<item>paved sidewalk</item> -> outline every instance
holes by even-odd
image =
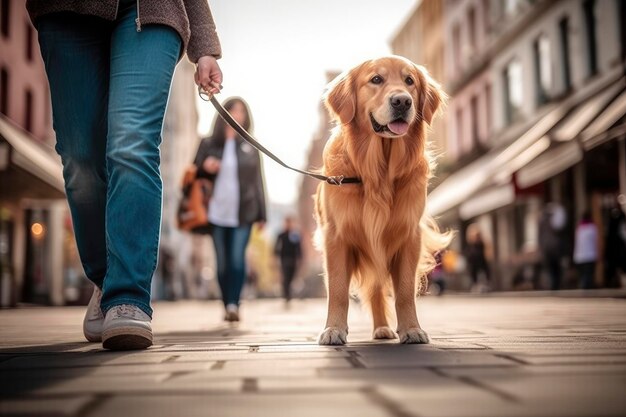
[[[325,300],[296,301],[288,312],[279,300],[246,302],[242,311],[243,323],[233,328],[221,323],[222,311],[216,302],[158,303],[155,307],[156,346],[145,352],[119,353],[101,351],[100,345],[83,342],[81,331],[83,308],[30,308],[0,311],[0,416],[116,416],[291,417],[526,416],[626,416],[626,299],[602,298],[500,297],[426,297],[419,299],[419,319],[432,338],[431,345],[412,346],[370,341],[370,321],[357,304],[351,307],[349,344],[344,347],[319,347],[314,341],[324,322]]]

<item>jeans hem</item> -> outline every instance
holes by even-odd
[[[151,318],[153,314],[153,309],[147,304],[138,301],[134,299],[124,298],[118,298],[108,302],[106,305],[102,304],[101,309],[104,315],[106,316],[107,312],[112,308],[116,306],[128,304],[133,305],[139,308]]]

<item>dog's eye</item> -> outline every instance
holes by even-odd
[[[413,85],[414,83],[414,81],[412,77],[409,76],[405,79],[405,83],[408,85]]]
[[[382,84],[383,80],[382,76],[376,75],[370,80],[371,83],[376,84]]]

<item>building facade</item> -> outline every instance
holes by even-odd
[[[419,2],[396,32],[391,41],[391,48],[394,54],[406,57],[417,64],[424,66],[435,80],[443,84],[445,79],[444,74],[444,4],[444,0],[430,0]],[[433,150],[439,157],[440,171],[445,171],[452,160],[447,149],[448,143],[446,139],[446,125],[442,117],[437,117],[430,128],[429,141]],[[444,91],[447,86],[443,85]]]
[[[607,216],[611,209],[626,202],[625,120],[626,104],[624,71],[625,7],[621,1],[575,0],[550,1],[546,0],[447,0],[444,6],[445,86],[450,98],[445,118],[448,156],[452,171],[429,196],[429,211],[447,225],[459,231],[454,248],[463,252],[465,231],[472,222],[478,224],[489,246],[493,279],[491,285],[497,289],[526,288],[543,288],[538,227],[540,217],[547,204],[559,204],[564,210],[567,218],[561,238],[564,246],[565,287],[576,286],[576,276],[570,267],[575,226],[583,211],[590,210],[602,237],[607,234]],[[601,258],[596,273],[596,285],[602,285],[603,264]]]
[[[36,32],[30,21],[22,0],[1,0],[0,5],[0,104],[0,306],[10,306],[20,302],[32,302],[58,305],[79,300],[83,283],[80,279],[82,273],[75,246],[69,212],[65,201],[61,162],[53,147],[55,140],[52,128],[52,117],[48,84],[38,45]]]

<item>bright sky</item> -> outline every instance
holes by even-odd
[[[297,167],[304,167],[310,142],[319,124],[319,104],[325,85],[325,73],[329,70],[345,70],[364,60],[391,53],[389,43],[392,36],[414,8],[418,0],[219,0],[209,0],[217,27],[223,51],[223,57],[219,62],[224,74],[224,88],[219,97],[221,101],[230,96],[236,95],[244,98],[250,106],[255,124],[254,136],[287,164]],[[272,202],[286,204],[293,203],[298,196],[299,175],[282,167],[265,156],[264,162],[267,191]],[[203,136],[209,132],[214,114],[211,104],[199,101],[200,132]]]

